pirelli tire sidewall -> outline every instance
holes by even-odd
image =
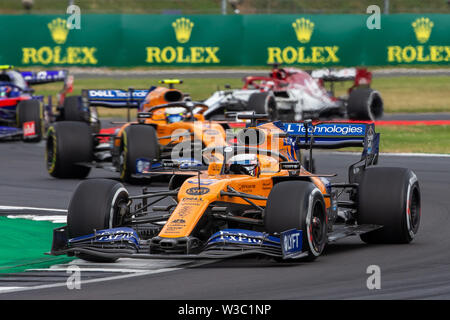
[[[31,122],[35,123],[34,124],[35,135],[28,137],[24,135],[22,140],[25,142],[41,142],[45,130],[44,127],[43,103],[38,100],[29,99],[31,100],[23,100],[17,105],[16,110],[17,124],[19,128],[23,129],[24,123]]]
[[[125,187],[119,182],[107,179],[93,179],[81,182],[77,187],[70,201],[68,209],[67,222],[68,236],[71,238],[88,235],[93,233],[97,230],[109,229],[122,226],[120,210],[128,201],[129,194]],[[86,254],[77,254],[78,257],[85,260],[97,262],[112,262],[117,259],[111,258],[102,258]]]
[[[357,220],[358,224],[372,224],[381,226],[383,228],[361,235],[361,239],[367,243],[408,243],[413,240],[419,228],[421,216],[421,198],[419,182],[417,177],[411,169],[390,167],[372,167],[366,169],[359,182],[358,193],[358,205]]]
[[[296,180],[292,181],[286,181],[275,184],[270,193],[267,202],[264,215],[265,230],[271,234],[279,234],[284,231],[292,229],[302,230],[302,251],[307,252],[308,256],[304,260],[311,261],[317,258],[323,251],[327,242],[327,223],[325,202],[321,192],[311,181],[303,181]],[[313,227],[313,221],[318,221],[317,228]],[[316,217],[320,219],[313,219]]]
[[[84,162],[86,163],[91,162],[93,157],[93,139],[91,129],[87,123],[81,122],[63,121],[52,124],[47,131],[46,152],[45,151],[47,171],[50,175],[57,178],[84,178],[89,174],[91,167],[78,164]]]

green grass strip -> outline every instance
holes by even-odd
[[[66,263],[74,259],[64,256],[56,257],[43,254],[49,252],[51,248],[53,229],[62,226],[62,224],[56,224],[49,221],[35,221],[24,219],[10,219],[6,217],[0,217],[0,228],[2,237],[0,239],[0,273],[20,272],[32,268],[47,268],[55,264]]]

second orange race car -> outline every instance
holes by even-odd
[[[85,178],[89,173],[92,167],[99,167],[120,173],[120,178],[124,181],[133,181],[139,177],[143,171],[161,167],[161,159],[175,158],[188,162],[194,162],[198,165],[202,165],[201,148],[226,144],[226,134],[223,124],[204,120],[203,113],[208,107],[200,102],[189,101],[182,92],[172,87],[181,80],[165,80],[160,82],[170,87],[154,86],[145,90],[115,90],[111,89],[99,90],[82,90],[83,107],[138,108],[137,120],[122,123],[120,127],[101,131],[97,133],[88,124],[81,122],[65,121],[54,124],[49,128],[46,146],[46,159],[47,169],[50,175],[57,178]]]

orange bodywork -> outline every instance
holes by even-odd
[[[148,93],[142,104],[142,110],[140,111],[146,112],[152,107],[168,103],[168,102],[181,101],[183,94],[179,90],[171,88],[162,87],[158,87]],[[168,99],[170,95],[174,96],[176,98]],[[165,113],[161,110],[163,115]]]
[[[198,140],[202,141],[205,147],[212,146],[224,145],[226,137],[226,133],[222,126],[218,123],[206,121],[201,113],[193,114],[193,121],[184,121],[168,123],[166,117],[166,108],[161,108],[152,112],[152,116],[140,122],[131,122],[126,124],[121,127],[115,138],[115,146],[120,146],[122,134],[126,127],[134,123],[143,123],[155,126],[157,135],[159,139],[159,144],[163,146],[170,144],[174,144],[191,139],[192,135],[194,140]],[[147,112],[153,107],[177,101],[181,101],[183,94],[177,89],[162,87],[158,87],[148,93],[141,106],[141,112]],[[179,136],[186,132],[190,133],[184,137]]]
[[[279,169],[279,160],[271,156],[261,154],[257,154],[261,170],[260,176],[253,176],[241,174],[221,174],[222,162],[218,161],[210,163],[207,171],[202,172],[199,176],[194,176],[187,179],[180,188],[178,195],[178,204],[165,225],[159,234],[160,237],[171,238],[187,237],[191,234],[208,207],[214,203],[227,203],[247,205],[249,203],[239,197],[225,195],[221,195],[221,191],[227,191],[228,186],[239,192],[259,196],[267,198],[273,186],[273,178],[278,177],[292,177],[292,172]],[[270,123],[257,127],[266,133],[265,145],[261,149],[267,150],[267,146],[275,143],[279,145],[279,153],[285,155],[288,159],[290,151],[283,138],[277,137],[282,131]],[[312,174],[302,168],[296,175],[300,177],[304,177],[311,180],[324,195],[328,193],[322,179],[316,177],[307,178]],[[253,203],[261,207],[266,207],[266,200],[252,200]],[[324,197],[327,210],[330,206],[331,202],[329,197]]]

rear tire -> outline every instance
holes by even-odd
[[[81,96],[69,96],[64,99],[63,107],[63,111],[64,117],[63,116],[64,121],[76,121],[89,122],[89,114],[88,114],[82,110],[82,107]]]
[[[326,207],[323,196],[319,189],[311,182],[305,181],[286,181],[275,184],[270,193],[267,201],[267,205],[265,209],[264,222],[266,231],[272,234],[294,229],[302,230],[302,251],[306,251],[308,255],[304,260],[311,261],[317,258],[323,251],[327,241]]]
[[[133,178],[133,175],[137,173],[136,166],[136,161],[141,158],[151,161],[154,159],[159,159],[160,155],[160,151],[156,131],[152,126],[146,125],[129,125],[124,131],[122,135],[122,146],[120,164],[120,176],[121,180],[131,183],[137,183],[143,179],[139,179]]]
[[[17,121],[19,128],[23,128],[24,124],[28,122],[34,122],[34,135],[29,137],[24,135],[22,140],[25,142],[38,142],[42,140],[44,129],[44,125],[43,110],[42,103],[37,100],[25,100],[20,102],[17,106]]]
[[[120,204],[128,203],[128,192],[121,183],[113,180],[103,179],[94,179],[81,182],[75,191],[70,201],[67,219],[68,236],[71,238],[88,235],[93,233],[97,230],[108,229],[120,226]],[[86,254],[79,254],[78,257],[87,261],[100,262],[113,262],[118,259],[112,258],[102,258]]]
[[[63,122],[57,122],[50,126],[47,133],[46,152],[46,158],[47,170],[50,175],[57,178],[76,178],[81,179],[86,177],[92,168],[86,166],[78,165],[76,163],[92,161],[93,145],[93,139],[91,133],[91,129],[88,124],[81,122],[61,121]]]
[[[90,107],[85,110],[82,104],[82,96],[70,96],[65,98],[63,105],[62,112],[62,121],[76,121],[88,123],[92,128],[93,132],[98,133],[100,132],[100,122],[98,119],[97,109],[94,107]]]
[[[361,235],[361,239],[367,243],[408,243],[412,241],[419,228],[421,212],[420,211],[420,190],[418,181],[416,175],[409,169],[401,168],[379,167],[372,167],[365,170],[359,183],[358,200],[358,216],[357,220],[358,224],[373,224],[384,226],[380,229]]]
[[[383,101],[379,92],[370,88],[354,88],[350,93],[347,106],[347,114],[350,119],[359,120],[374,120],[381,117],[383,114]]]
[[[275,97],[266,92],[260,93],[254,93],[250,95],[247,106],[248,110],[255,111],[256,114],[268,114],[269,121],[273,121],[278,120],[278,114]]]

